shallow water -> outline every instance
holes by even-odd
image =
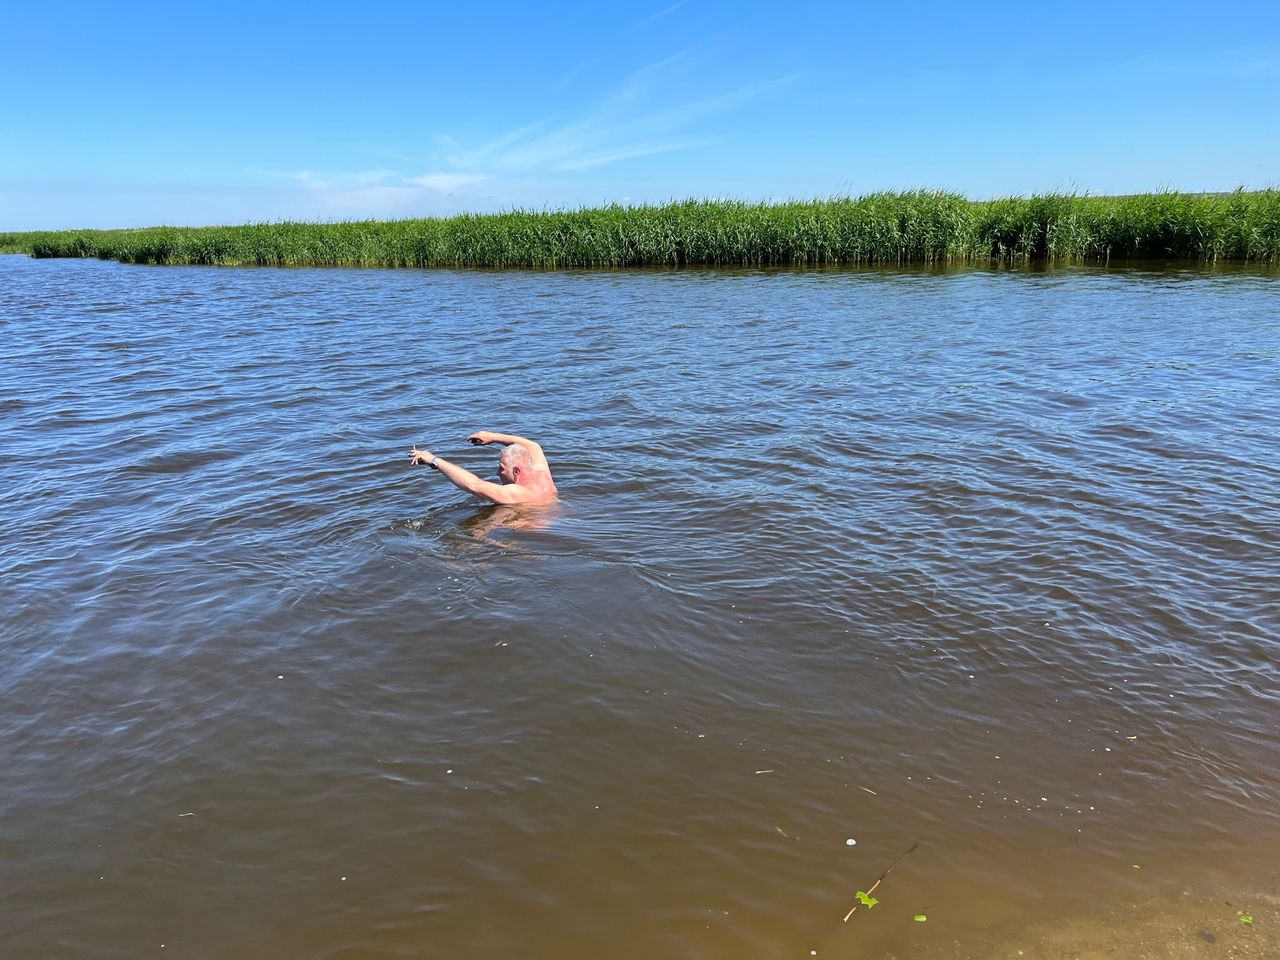
[[[1280,276],[1181,269],[912,272],[507,273],[155,268],[0,256],[0,761],[0,955],[7,957],[649,957],[966,956],[1024,926],[1176,891],[1275,890],[1280,856],[1280,553]],[[518,517],[481,506],[405,456],[415,442],[491,477],[496,454],[464,442],[476,428],[529,434],[546,446],[564,502]],[[855,897],[917,841],[876,892],[880,904],[840,923]]]

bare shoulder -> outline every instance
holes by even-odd
[[[521,502],[533,505],[545,505],[555,502],[558,497],[557,489],[548,472],[544,471],[536,474],[533,482],[519,485],[521,492]]]
[[[550,470],[548,462],[544,451],[541,445],[534,441],[525,439],[521,443],[528,450],[535,469],[539,469],[545,471],[549,474]]]

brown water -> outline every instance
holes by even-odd
[[[1275,890],[1280,852],[1280,439],[1280,276],[1242,271],[1064,269],[1045,272],[486,273],[155,268],[0,257],[0,783],[0,957],[519,957],[538,958],[997,956],[1035,924],[1073,923],[1188,890],[1245,936],[1234,912]],[[417,442],[490,476],[495,451],[467,447],[465,435],[479,428],[530,434],[546,446],[564,502],[543,514],[513,517],[479,505],[404,455]],[[841,923],[856,894],[918,842],[875,892],[880,904]]]

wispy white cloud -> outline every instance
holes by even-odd
[[[628,73],[617,85],[576,115],[548,117],[518,126],[473,149],[447,150],[443,159],[457,172],[480,174],[530,174],[582,171],[642,157],[695,149],[716,141],[706,134],[706,125],[716,118],[747,108],[754,102],[796,81],[794,74],[691,99],[674,99],[670,89],[681,85],[674,75],[695,58],[698,49],[695,45],[644,65]],[[457,145],[451,136],[446,142]]]
[[[546,119],[529,123],[505,133],[475,149],[467,150],[458,145],[456,149],[447,155],[447,161],[455,167],[465,169],[489,166],[520,166],[520,162],[512,163],[512,156],[545,139],[548,135],[537,132],[547,128],[550,121]]]
[[[407,183],[444,193],[451,193],[480,182],[485,179],[484,175],[478,174],[455,172],[435,172],[408,178]]]
[[[708,97],[684,102],[661,110],[648,119],[652,124],[673,127],[686,126],[710,117],[732,112],[747,105],[752,101],[766,94],[793,84],[799,77],[793,74]]]
[[[499,161],[510,152],[525,149],[529,143],[553,142],[563,136],[564,131],[549,133],[538,133],[547,130],[550,121],[545,119],[530,123],[502,135],[486,144],[473,156],[459,158],[457,162],[464,164],[468,163],[493,161],[496,157]]]
[[[668,15],[678,10],[687,4],[690,0],[678,0],[678,2],[672,4],[644,18],[636,23],[636,28],[643,27]]]
[[[472,192],[472,188],[486,179],[483,174],[436,170],[411,177],[390,169],[320,172],[310,168],[287,172],[259,170],[257,174],[292,183],[292,190],[278,196],[277,204],[283,215],[303,218],[328,217],[371,217],[392,218],[454,213],[481,206],[493,206],[499,202],[491,196],[481,196]]]
[[[285,178],[293,180],[310,187],[321,189],[328,189],[336,186],[357,187],[375,186],[400,177],[395,171],[384,169],[362,171],[331,173],[319,173],[305,169],[282,174]]]
[[[638,107],[661,96],[665,99],[670,93],[661,94],[662,87],[671,86],[679,72],[696,61],[700,55],[706,55],[706,43],[690,45],[635,69],[625,76],[620,84],[602,99],[596,109],[605,112],[614,113]]]
[[[580,155],[557,163],[552,169],[566,171],[581,171],[624,160],[701,147],[713,142],[709,140],[690,140],[664,143],[641,143],[625,145],[593,154]]]
[[[567,88],[586,72],[599,66],[602,62],[602,58],[597,57],[581,61],[566,71],[551,85],[553,89],[562,89]]]
[[[704,77],[709,44],[704,41],[632,69],[580,107],[526,121],[475,145],[444,131],[434,136],[434,149],[422,157],[426,172],[401,172],[382,168],[350,172],[322,172],[309,168],[279,175],[297,183],[300,196],[310,197],[316,207],[341,212],[366,209],[373,215],[418,215],[425,212],[483,208],[550,197],[572,185],[571,175],[643,158],[695,150],[725,139],[718,125],[797,81],[795,74],[708,92]],[[685,4],[677,2],[654,16],[667,15]],[[688,97],[687,90],[699,90],[702,94]]]

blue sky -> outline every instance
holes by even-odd
[[[1064,189],[1112,194],[1166,188],[1194,191],[1280,184],[1280,3],[1240,0],[1234,3],[769,3],[660,0],[617,4],[524,3],[284,4],[6,4],[0,8],[0,56],[6,89],[0,104],[0,230],[397,217],[723,196],[764,201],[922,187],[953,189],[976,198]]]

